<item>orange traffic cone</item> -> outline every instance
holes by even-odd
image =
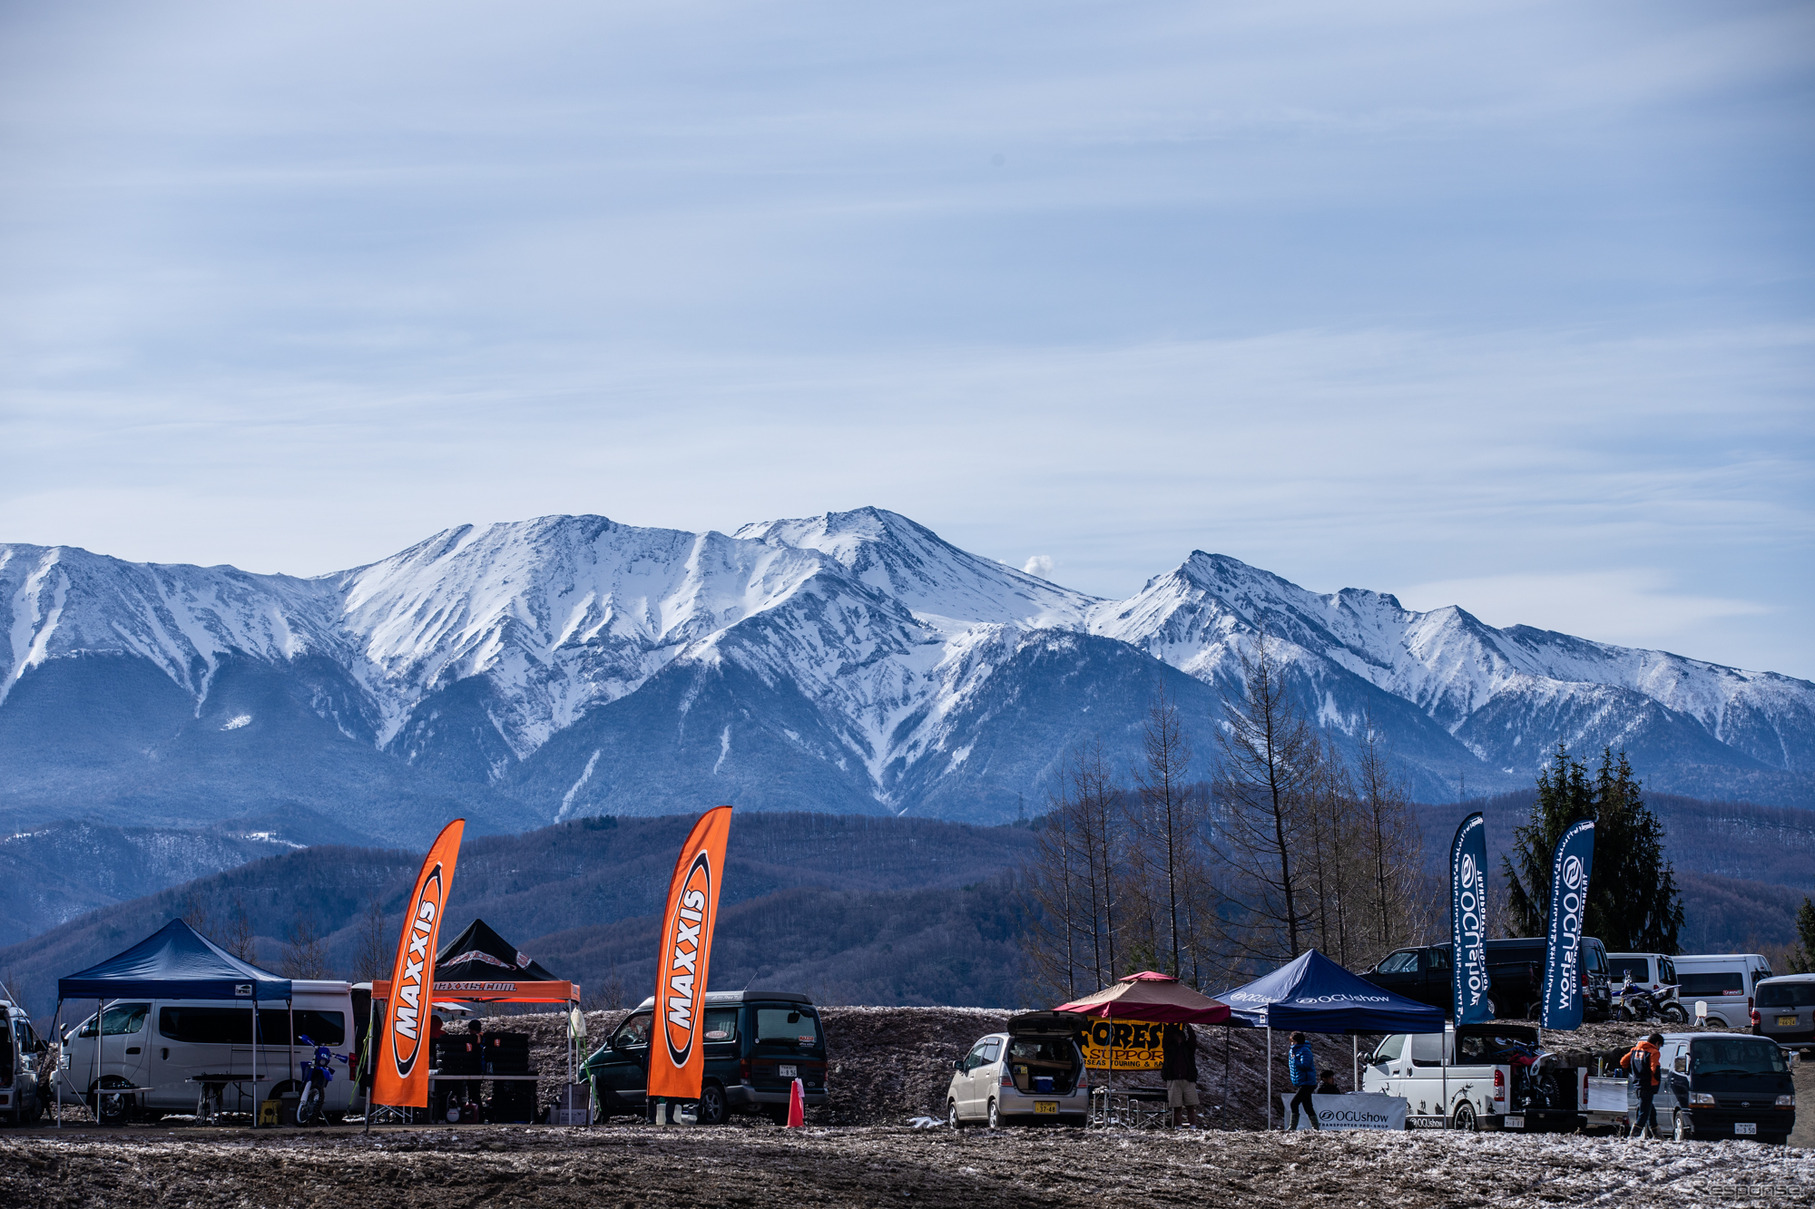
[[[788,1113],[786,1127],[791,1128],[804,1127],[804,1093],[802,1081],[796,1077],[791,1083]]]

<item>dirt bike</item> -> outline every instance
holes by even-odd
[[[305,1126],[319,1121],[324,1117],[326,1088],[333,1078],[332,1061],[337,1059],[344,1064],[351,1065],[351,1055],[332,1053],[328,1046],[316,1044],[304,1034],[298,1038],[303,1044],[314,1046],[313,1058],[299,1063],[302,1089],[297,1108],[297,1124]]]
[[[1613,995],[1614,1013],[1619,1020],[1641,1022],[1657,1019],[1672,1024],[1686,1023],[1688,1016],[1684,1008],[1671,997],[1676,986],[1664,986],[1653,992],[1629,983],[1621,986]]]

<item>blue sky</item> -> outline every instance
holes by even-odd
[[[962,545],[1103,595],[1125,595],[1196,548],[1229,553],[1321,590],[1361,585],[1482,615],[1815,678],[1815,176],[1815,8],[1748,3],[1216,4],[385,4],[0,4],[0,540],[75,544],[127,557],[316,573],[372,560],[449,524],[575,511],[696,529],[874,503],[908,513]]]

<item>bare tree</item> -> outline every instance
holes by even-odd
[[[1346,966],[1358,906],[1356,893],[1359,810],[1347,770],[1332,745],[1320,742],[1319,754],[1299,793],[1304,837],[1301,865],[1308,912],[1315,925],[1318,949]]]
[[[325,945],[313,916],[305,911],[295,917],[288,932],[280,971],[285,977],[296,979],[316,979],[329,977],[329,972]]]
[[[1274,961],[1291,959],[1300,952],[1307,917],[1295,861],[1305,830],[1302,793],[1318,772],[1322,747],[1292,704],[1263,630],[1252,653],[1242,653],[1244,690],[1239,698],[1224,699],[1224,724],[1217,734],[1221,759],[1213,787],[1219,823],[1216,850],[1231,881],[1226,893],[1236,919],[1223,932],[1237,956]]]
[[[234,899],[232,912],[226,919],[222,936],[215,942],[227,952],[240,960],[257,964],[256,939],[252,925],[242,899],[237,894]]]
[[[179,917],[194,931],[206,938],[214,941],[213,933],[215,924],[206,900],[197,888],[191,887],[186,893],[181,905],[182,909]]]
[[[1081,865],[1077,831],[1080,822],[1077,804],[1062,781],[1061,793],[1048,796],[1048,812],[1036,835],[1034,856],[1021,883],[1035,905],[1031,956],[1045,983],[1064,991],[1068,1000],[1076,997],[1077,940],[1082,922]]]
[[[1181,906],[1190,922],[1189,887],[1194,878],[1202,817],[1201,798],[1187,776],[1192,753],[1178,710],[1162,679],[1156,686],[1145,720],[1143,735],[1143,761],[1134,771],[1140,809],[1134,818],[1138,835],[1137,858],[1153,876],[1141,879],[1164,894],[1149,893],[1149,901],[1164,908],[1166,946],[1170,954],[1169,972],[1181,977]]]
[[[361,919],[355,966],[355,979],[363,981],[375,981],[390,974],[389,964],[394,961],[396,939],[387,927],[381,901],[374,895],[369,898]]]
[[[1370,715],[1364,715],[1356,770],[1362,819],[1357,843],[1367,882],[1365,933],[1375,959],[1398,947],[1423,939],[1433,908],[1423,864],[1423,841],[1401,781],[1394,775],[1379,732]]]

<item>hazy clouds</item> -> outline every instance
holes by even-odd
[[[1198,547],[1232,553],[1322,590],[1350,585],[1714,659],[1815,675],[1810,153],[1815,20],[1799,5],[918,5],[887,9],[828,4],[368,5],[14,5],[0,27],[0,540],[70,542],[132,557],[317,572],[376,558],[447,524],[583,509],[638,523],[729,528],[748,520],[875,503],[905,511],[969,547],[1090,591],[1122,595]]]

